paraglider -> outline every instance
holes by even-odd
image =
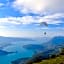
[[[46,26],[47,28],[48,24],[45,22],[40,22],[40,26]]]
[[[48,33],[44,32],[44,36],[45,35]]]
[[[42,22],[41,21],[40,26],[44,26],[48,27],[48,24],[46,22]],[[44,32],[44,36],[45,35],[48,33]]]

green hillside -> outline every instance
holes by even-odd
[[[42,62],[36,63],[32,63],[35,64],[64,64],[64,55],[61,55],[55,58],[52,58],[44,60],[40,61]]]
[[[61,49],[61,51],[58,56],[51,58],[53,57],[40,61],[42,62],[32,63],[35,64],[64,64],[64,49]]]

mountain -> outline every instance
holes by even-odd
[[[8,46],[13,45],[12,42],[16,42],[23,41],[35,41],[33,39],[29,38],[25,38],[13,37],[4,37],[0,36],[0,49],[4,49],[3,48]]]
[[[35,53],[32,57],[29,58],[20,58],[20,59],[18,59],[11,62],[12,64],[32,64],[37,62],[41,62],[42,60],[44,60],[44,59],[48,59],[52,57],[54,58],[57,55],[57,51],[54,50],[49,50],[44,52]],[[52,55],[54,55],[52,56]],[[53,56],[54,56],[54,57]]]
[[[20,40],[25,41],[33,41],[33,39],[29,38],[25,38],[13,37],[4,37],[0,36],[0,43],[1,41],[5,42],[9,42],[7,41],[11,42],[16,41],[22,41]]]
[[[37,51],[39,52],[40,51],[44,51],[52,49],[56,49],[57,50],[62,47],[64,47],[64,37],[62,36],[55,36],[57,37],[53,37],[52,39],[45,43],[39,44],[30,44],[22,46],[25,48],[25,49]]]
[[[45,47],[47,47],[47,49],[52,49],[57,48],[64,47],[64,37],[62,36],[57,36],[53,38],[49,41],[43,44],[41,44]]]
[[[41,45],[39,44],[27,44],[29,45],[25,45],[22,47],[28,50],[32,50],[36,53],[39,51],[40,52],[46,49]]]

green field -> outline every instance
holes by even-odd
[[[64,55],[60,55],[59,57],[47,59],[45,60],[40,61],[42,62],[36,63],[32,63],[35,64],[64,64]]]

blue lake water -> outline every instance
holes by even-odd
[[[64,37],[55,37],[55,38],[42,38],[41,40],[40,38],[37,38],[33,40],[30,40],[30,39],[17,39],[17,38],[7,38],[5,37],[4,39],[3,37],[0,37],[0,50],[4,50],[8,52],[15,52],[15,53],[7,54],[6,55],[4,54],[4,55],[0,55],[0,64],[11,64],[11,62],[20,58],[26,58],[26,57],[31,57],[34,54],[34,48],[38,50],[39,49],[40,50],[42,47],[40,47],[40,45],[43,45],[45,49],[47,47],[50,48],[50,49],[56,46],[58,46],[59,47],[60,44],[62,46],[64,47]],[[28,46],[27,48],[25,48],[23,46],[25,46],[25,45],[30,45],[30,46]],[[29,44],[33,44],[33,46],[34,48],[32,48],[32,45]],[[31,49],[29,49],[30,47],[31,46]],[[34,46],[37,45],[37,46]],[[38,46],[39,45],[39,47]],[[1,53],[1,51],[0,52]],[[47,43],[46,42],[47,42]],[[36,47],[36,48],[35,47]],[[43,49],[42,50],[43,50]]]
[[[24,41],[20,40],[22,41],[12,42],[10,43],[14,44],[3,48],[3,50],[5,50],[9,52],[10,51],[14,51],[15,52],[16,50],[16,53],[14,53],[6,55],[0,55],[0,64],[11,64],[11,61],[15,60],[19,58],[23,58],[30,57],[34,54],[34,51],[32,50],[28,50],[24,48],[23,49],[23,45],[32,44],[40,44],[44,41],[40,40],[28,41]]]

